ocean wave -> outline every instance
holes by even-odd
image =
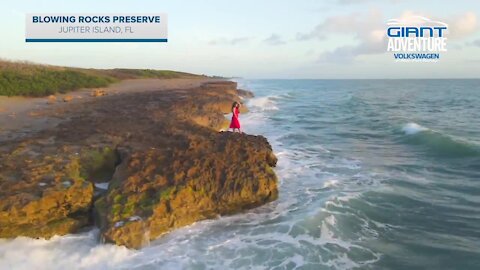
[[[99,245],[97,240],[99,232],[97,228],[90,231],[80,234],[61,236],[54,236],[50,240],[40,239],[33,239],[25,237],[18,237],[14,239],[0,240],[0,269],[54,269],[118,269],[118,267],[135,256],[137,252],[124,247],[110,244]]]
[[[461,138],[456,138],[428,128],[412,122],[403,126],[402,130],[405,136],[402,139],[405,143],[415,145],[420,145],[426,148],[426,150],[436,155],[444,157],[463,157],[480,156],[480,146]]]
[[[334,179],[330,179],[326,180],[323,184],[323,188],[330,188],[335,186],[338,185],[338,180]]]
[[[402,127],[402,131],[407,135],[411,135],[416,134],[420,132],[429,130],[429,129],[420,125],[416,123],[411,122],[406,124]]]
[[[276,99],[278,100],[279,96],[272,95],[272,96],[259,97],[253,98],[248,101],[247,105],[251,110],[260,111],[275,111],[280,109],[277,106]]]

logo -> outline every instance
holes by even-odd
[[[386,33],[388,40],[387,51],[392,52],[395,60],[401,62],[436,62],[440,60],[442,53],[447,52],[447,44],[448,24],[438,21],[434,21],[424,17],[419,16],[415,16],[407,20],[395,19],[388,20]]]

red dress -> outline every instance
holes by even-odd
[[[235,128],[240,129],[240,124],[238,116],[239,116],[239,110],[236,106],[233,111],[232,120],[231,118],[230,128]]]

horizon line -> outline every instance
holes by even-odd
[[[257,80],[480,80],[480,77],[476,78],[422,78],[259,78],[237,77],[224,77],[227,79],[236,79]]]

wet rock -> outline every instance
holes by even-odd
[[[254,97],[254,95],[251,91],[239,89],[237,89],[237,92],[240,97],[246,98],[250,98]]]

